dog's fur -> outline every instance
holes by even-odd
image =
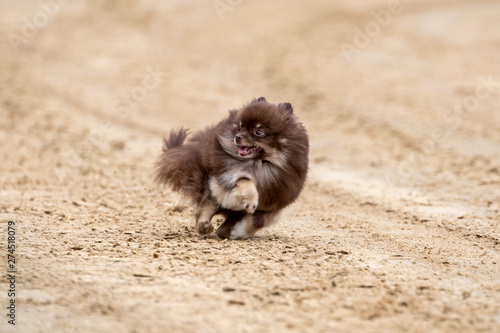
[[[220,238],[241,239],[247,238],[260,229],[276,222],[282,209],[296,200],[304,185],[308,169],[308,154],[309,148],[308,137],[305,129],[296,116],[290,103],[270,104],[263,96],[238,109],[230,111],[228,117],[216,125],[196,133],[185,143],[188,131],[184,129],[174,130],[164,140],[163,152],[157,164],[156,182],[166,183],[190,198],[197,205],[196,216],[196,229],[199,234],[209,234],[214,230],[210,221],[215,214],[223,214],[227,220],[217,229],[217,234]]]

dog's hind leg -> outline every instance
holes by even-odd
[[[216,232],[217,236],[221,239],[225,239],[230,238],[233,229],[237,223],[241,223],[241,222],[246,216],[250,216],[251,218],[251,215],[246,215],[248,214],[243,211],[226,211],[225,216],[226,214],[226,219],[224,223],[220,225]]]
[[[253,214],[246,214],[243,212],[231,212],[226,220],[218,229],[216,233],[219,238],[223,239],[227,238],[232,239],[245,239],[255,234],[259,230],[274,224],[279,220],[281,209],[276,211],[257,211]]]

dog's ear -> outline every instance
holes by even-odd
[[[267,100],[263,97],[262,96],[258,98],[254,98],[251,102],[251,104],[261,102],[267,102]]]
[[[291,104],[289,103],[280,103],[276,106],[281,110],[290,113],[290,114],[293,113],[293,108]]]
[[[229,111],[229,115],[228,119],[232,120],[230,121],[235,121],[237,119],[238,111],[239,110],[231,110]]]

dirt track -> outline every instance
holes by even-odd
[[[493,332],[500,332],[500,5],[493,1],[402,1],[398,8],[388,7],[388,1],[357,1],[352,5],[320,1],[244,1],[219,16],[211,1],[166,1],[154,7],[146,1],[128,3],[104,1],[70,1],[46,14],[37,1],[0,2],[2,47],[0,53],[0,184],[1,248],[6,262],[7,220],[16,220],[17,247],[16,326],[7,325],[7,261],[0,281],[1,332]],[[170,190],[152,184],[152,166],[160,151],[162,134],[182,124],[196,130],[221,119],[231,109],[261,95],[274,102],[291,101],[311,137],[311,169],[305,191],[278,224],[247,241],[220,241],[213,237],[200,239],[194,232],[193,210]],[[8,40],[14,34],[21,38],[17,47]],[[30,29],[23,17],[40,26]]]

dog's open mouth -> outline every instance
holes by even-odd
[[[262,149],[262,148],[256,146],[250,147],[252,146],[242,146],[238,147],[238,153],[240,156],[245,157],[250,155],[253,153],[257,153],[263,150]]]

